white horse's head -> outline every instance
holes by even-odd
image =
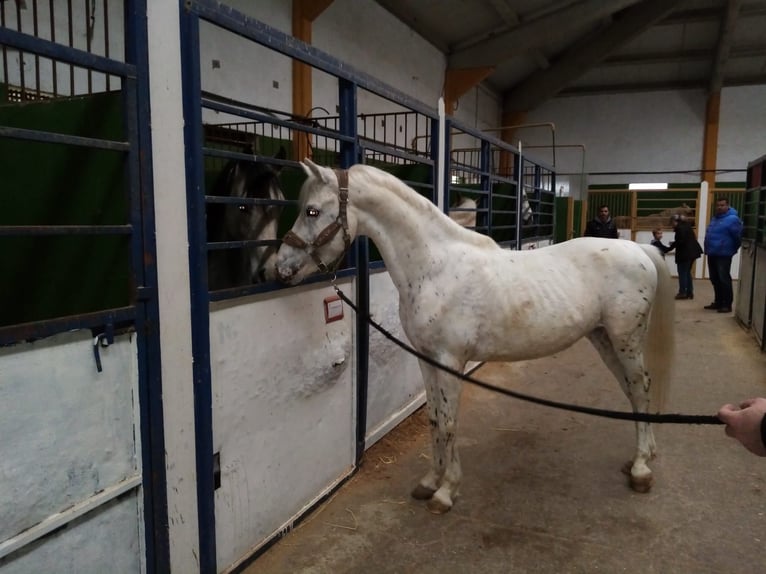
[[[522,221],[525,224],[530,224],[535,222],[533,218],[534,212],[528,199],[526,193],[523,194],[521,213]]]
[[[320,166],[307,159],[302,162],[302,166],[308,177],[301,189],[298,204],[299,214],[292,228],[285,236],[276,257],[276,270],[278,279],[292,285],[299,283],[307,276],[317,271],[326,272],[332,270],[348,248],[356,233],[356,219],[352,211],[348,209],[348,181],[339,181],[339,178],[347,178],[347,173]]]

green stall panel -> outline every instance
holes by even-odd
[[[90,312],[129,305],[131,301],[129,254],[131,237],[99,235],[37,236],[0,236],[0,268],[3,278],[0,282],[0,325],[8,325]],[[93,225],[121,225],[129,223],[126,189],[125,156],[122,152],[91,149],[83,147],[6,138],[0,138],[0,226]],[[122,126],[122,97],[119,91],[82,97],[0,105],[0,125],[87,137],[122,141],[126,139]]]

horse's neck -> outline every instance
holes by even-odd
[[[356,186],[350,178],[350,208],[355,209],[357,218],[357,234],[366,235],[372,239],[381,254],[394,283],[399,287],[405,284],[413,272],[429,275],[431,268],[442,268],[446,255],[445,240],[463,230],[441,214],[435,206],[396,180],[377,176],[368,181],[362,180]]]

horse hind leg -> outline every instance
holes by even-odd
[[[429,381],[426,385],[432,439],[433,455],[431,470],[423,478],[413,492],[413,497],[423,499],[428,498],[427,508],[431,513],[441,514],[450,510],[458,493],[462,474],[457,445],[457,416],[462,382],[452,376],[421,364],[425,379]],[[459,370],[459,365],[452,366]]]
[[[634,412],[646,413],[649,409],[649,396],[650,378],[644,368],[643,354],[640,345],[630,337],[616,348],[605,329],[597,328],[588,337],[601,356],[604,362],[617,379],[623,391],[630,401]],[[653,482],[652,472],[646,463],[656,455],[656,444],[650,424],[645,422],[636,422],[636,454],[622,469],[629,477],[631,488],[638,492],[647,492],[651,489]]]

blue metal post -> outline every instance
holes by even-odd
[[[354,257],[357,272],[356,295],[356,303],[358,310],[356,317],[357,342],[356,347],[357,370],[356,377],[356,432],[355,465],[359,466],[364,453],[366,436],[369,369],[369,327],[366,320],[370,307],[369,282],[369,239],[364,236],[358,236],[355,241]],[[339,130],[344,135],[354,137],[353,142],[340,141],[340,163],[342,168],[347,168],[360,161],[357,134],[357,86],[352,82],[339,77],[338,81],[339,97]]]
[[[133,245],[138,247],[132,258],[136,288],[136,320],[139,379],[139,403],[141,424],[146,563],[147,573],[162,573],[170,571],[168,515],[166,486],[164,428],[159,330],[159,308],[157,294],[156,250],[150,126],[148,39],[146,12],[146,0],[131,0],[125,4],[126,61],[136,66],[136,80],[125,80],[126,93],[133,93],[128,106],[127,131],[130,135],[129,171],[132,194],[131,201],[131,221],[134,230]]]
[[[207,280],[206,222],[204,192],[204,159],[202,151],[203,134],[201,108],[201,96],[199,18],[197,14],[187,11],[185,0],[179,0],[181,15],[182,72],[188,218],[189,254],[192,325],[193,381],[196,450],[197,493],[200,562],[200,573],[205,574],[217,572],[216,549],[216,532],[214,498],[214,466],[212,412],[212,399],[209,338],[209,298]]]
[[[523,168],[524,162],[522,153],[520,152],[514,156],[514,173],[516,181],[517,194],[516,197],[516,215],[515,219],[516,223],[515,236],[515,249],[519,250],[522,249],[521,238],[522,240],[522,210],[521,210],[524,193],[524,179]]]
[[[487,212],[481,216],[481,221],[477,216],[477,226],[484,226],[487,230],[487,234],[491,236],[492,232],[491,220],[492,200],[491,177],[491,147],[489,142],[485,140],[481,140],[480,153],[480,168],[481,174],[480,179],[481,189],[485,192],[484,199],[479,200],[477,207],[482,208],[482,201],[486,201]]]
[[[436,145],[432,145],[432,156],[438,169],[442,170],[444,177],[444,190],[443,203],[445,210],[448,210],[450,194],[451,182],[450,172],[451,170],[451,155],[452,143],[451,139],[452,121],[448,117],[443,124],[445,142],[445,149],[443,157],[439,157],[438,150],[438,128],[434,140]]]

